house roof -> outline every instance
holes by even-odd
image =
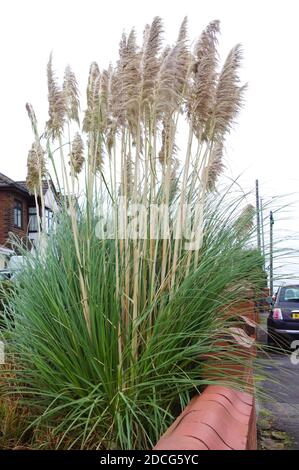
[[[1,173],[0,174],[0,188],[5,188],[10,187],[15,188],[24,192],[28,195],[29,195],[29,190],[28,192],[26,181],[15,181],[5,175]],[[52,180],[49,180],[49,184],[47,180],[43,180],[42,183],[43,194],[45,195],[50,185],[56,196],[56,190]]]
[[[49,187],[47,180],[43,180],[42,182],[42,186],[43,194],[45,195]],[[28,191],[27,186],[27,185],[26,181],[16,181],[18,182],[14,182],[19,186],[21,186],[24,190]],[[51,181],[50,185],[52,183]],[[52,185],[53,187],[53,184]]]
[[[0,188],[5,188],[10,187],[15,188],[27,194],[29,194],[28,190],[24,184],[20,184],[25,182],[16,182],[10,178],[5,175],[1,173],[0,174]]]
[[[13,183],[13,180],[12,180],[6,176],[4,174],[0,173],[0,186],[5,185]]]

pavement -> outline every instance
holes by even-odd
[[[276,428],[287,433],[293,441],[292,446],[293,449],[299,449],[299,354],[297,354],[297,364],[292,363],[291,359],[295,352],[291,350],[284,352],[280,351],[269,354],[259,353],[257,360],[257,368],[261,367],[263,372],[267,375],[267,379],[262,382],[262,388],[263,396],[259,397],[258,402],[258,410],[265,409],[270,411],[273,415],[274,422]],[[261,327],[258,336],[259,343],[266,343],[266,322],[267,314],[260,314],[260,323]]]

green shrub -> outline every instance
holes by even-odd
[[[28,256],[28,262],[17,281],[17,288],[12,297],[10,309],[14,316],[14,327],[8,326],[8,351],[17,363],[17,377],[12,390],[20,392],[26,404],[37,419],[34,425],[49,426],[59,438],[57,444],[62,446],[65,438],[75,447],[124,448],[149,448],[154,444],[193,393],[209,383],[202,373],[203,357],[218,350],[219,357],[230,354],[214,344],[216,339],[226,334],[234,319],[224,314],[235,302],[239,302],[248,286],[258,287],[262,277],[256,273],[256,252],[246,250],[249,234],[236,242],[233,217],[226,217],[227,210],[213,209],[214,203],[205,214],[205,234],[198,267],[184,278],[179,274],[181,281],[173,295],[161,292],[150,302],[146,302],[136,321],[130,319],[126,324],[120,296],[116,296],[116,265],[115,244],[114,240],[100,240],[95,236],[96,217],[88,218],[92,228],[87,239],[87,216],[82,212],[78,225],[81,259],[88,246],[92,257],[82,267],[87,278],[90,319],[90,331],[84,317],[84,307],[81,300],[78,264],[69,216],[62,217],[54,237],[50,237],[45,253]],[[224,376],[222,381],[227,384],[236,379]],[[144,257],[143,270],[149,261]],[[241,380],[233,385],[243,387]],[[235,355],[232,346],[231,359]]]

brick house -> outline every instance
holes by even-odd
[[[4,268],[7,257],[11,251],[10,235],[13,234],[15,235],[30,247],[34,244],[38,236],[38,227],[36,207],[34,196],[30,194],[24,181],[15,181],[0,173],[0,269]],[[58,196],[52,182],[43,181],[43,191],[45,203],[45,208],[46,226],[47,230],[51,227],[53,215],[58,210]]]

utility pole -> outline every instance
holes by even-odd
[[[260,222],[260,209],[259,205],[260,201],[259,198],[259,183],[257,179],[256,181],[256,214],[257,232],[257,243],[259,251],[261,251],[261,241]]]
[[[274,219],[272,211],[270,211],[270,295],[273,296],[273,231]]]
[[[264,229],[264,225],[263,208],[263,201],[261,197],[260,200],[260,215],[261,215],[260,219],[261,225],[261,234],[262,252],[263,256],[265,256],[265,244]]]

